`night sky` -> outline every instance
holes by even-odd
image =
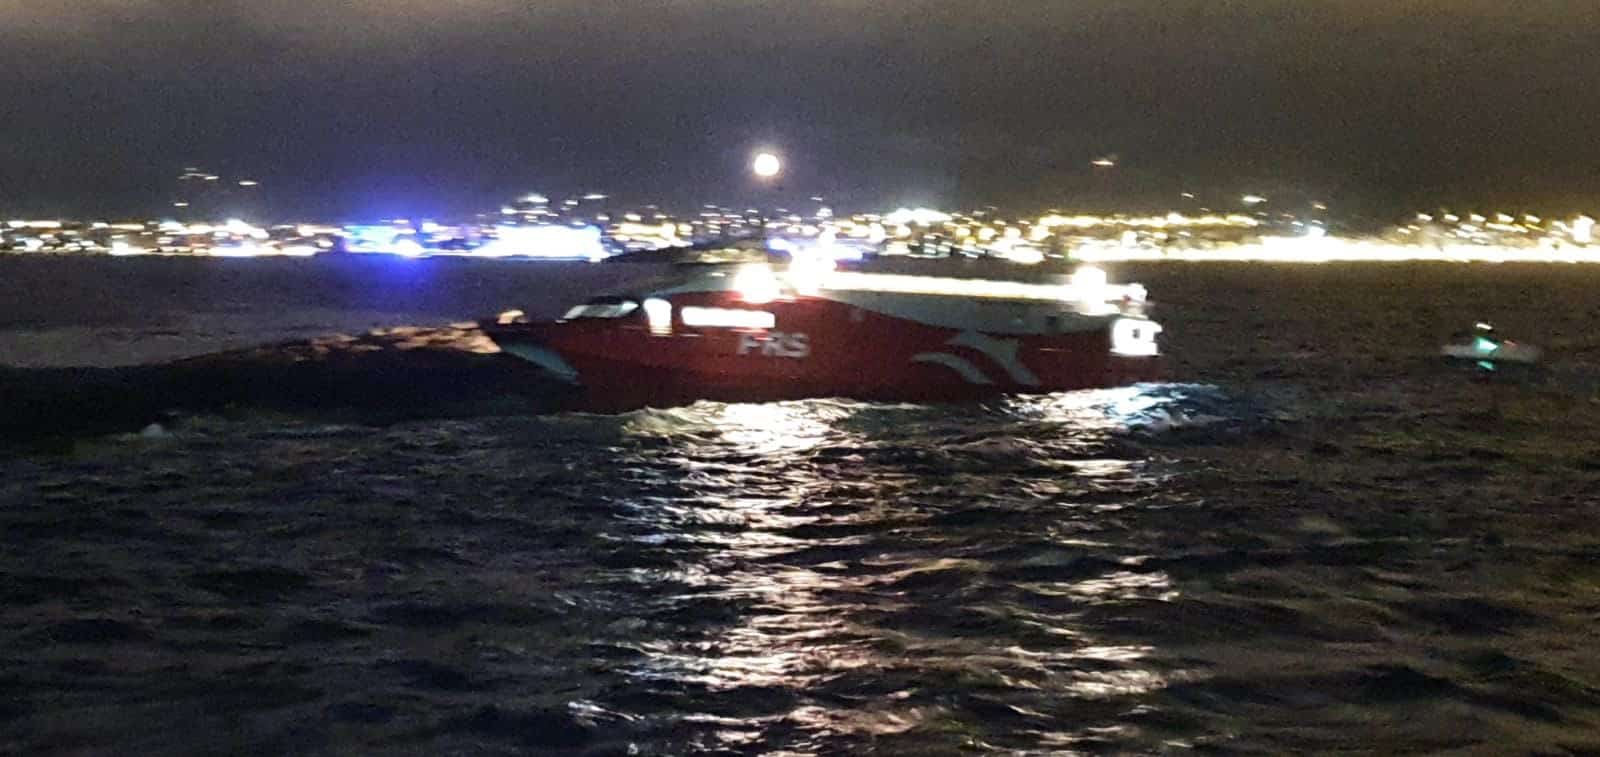
[[[608,191],[626,200],[743,203],[760,196],[744,168],[753,150],[773,146],[790,161],[781,196],[823,195],[849,208],[918,203],[1100,208],[1118,205],[1180,206],[1182,190],[1218,205],[1244,191],[1330,200],[1339,208],[1380,212],[1449,204],[1551,210],[1593,206],[1600,193],[1600,2],[1542,0],[1053,0],[838,0],[774,2],[703,0],[0,0],[0,213],[154,213],[169,205],[183,166],[261,181],[261,206],[269,215],[335,218],[491,209],[512,193]],[[1113,153],[1118,168],[1096,171],[1088,162]]]

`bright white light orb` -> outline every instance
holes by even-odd
[[[764,152],[757,155],[752,164],[752,170],[756,176],[766,179],[774,178],[780,174],[783,168],[781,159],[773,153]]]
[[[1108,275],[1104,270],[1095,266],[1086,265],[1078,268],[1071,276],[1071,283],[1073,287],[1086,292],[1092,292],[1096,294],[1108,284]]]
[[[1572,234],[1574,242],[1585,245],[1593,243],[1595,236],[1596,219],[1587,216],[1581,216],[1572,223]]]
[[[741,295],[744,301],[753,304],[765,304],[773,301],[782,296],[781,285],[769,266],[758,264],[748,264],[741,267],[737,272],[732,283],[733,290]]]

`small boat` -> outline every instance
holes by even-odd
[[[1542,350],[1537,346],[1498,337],[1492,325],[1479,322],[1471,332],[1460,334],[1450,342],[1441,347],[1440,354],[1446,358],[1476,362],[1482,368],[1491,369],[1497,364],[1508,363],[1530,365],[1538,363],[1543,357]]]
[[[1159,379],[1162,374],[1157,338],[1163,327],[1146,317],[1146,291],[1141,285],[1111,285],[1102,270],[1091,267],[1047,280],[1021,281],[840,270],[832,258],[798,258],[678,265],[667,279],[590,299],[553,321],[531,322],[519,311],[509,311],[479,325],[504,352],[527,361],[575,390],[577,409],[604,412],[682,405],[697,401],[758,402],[824,397],[903,402],[940,402],[1113,386]]]

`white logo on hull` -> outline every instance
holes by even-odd
[[[522,344],[509,344],[502,347],[505,352],[532,363],[541,368],[554,377],[565,382],[575,384],[579,382],[579,373],[556,352],[542,347]]]
[[[1019,361],[1020,342],[1015,339],[999,339],[976,332],[964,332],[946,343],[952,346],[965,347],[981,352],[1003,368],[1013,381],[1024,386],[1039,386],[1041,382],[1033,372]]]
[[[999,339],[976,332],[968,331],[958,335],[945,343],[953,347],[964,347],[981,353],[1003,369],[1012,381],[1022,386],[1035,387],[1040,386],[1040,380],[1031,370],[1021,363],[1019,356],[1020,342],[1014,339]],[[914,362],[937,364],[953,369],[970,383],[980,385],[992,385],[994,381],[970,361],[949,353],[922,353],[913,357]]]
[[[776,357],[792,359],[804,359],[811,353],[808,334],[797,333],[771,332],[763,335],[745,333],[740,335],[737,355],[757,354],[768,357]]]
[[[977,367],[969,361],[957,356],[946,353],[922,353],[913,357],[913,362],[942,365],[955,371],[969,383],[977,385],[991,385],[995,383]]]

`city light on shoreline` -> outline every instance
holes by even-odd
[[[1403,261],[1494,262],[1600,262],[1594,218],[1586,213],[1557,217],[1502,210],[1420,212],[1382,231],[1353,235],[1328,220],[1324,202],[1270,212],[1118,214],[1048,212],[1037,216],[1010,215],[991,207],[967,212],[918,206],[879,213],[843,214],[819,195],[805,211],[705,206],[681,217],[656,205],[620,206],[605,193],[591,192],[562,197],[527,191],[502,207],[468,221],[392,218],[376,224],[324,225],[303,223],[259,226],[237,219],[221,221],[76,222],[64,219],[11,221],[0,230],[0,252],[32,254],[193,255],[212,257],[308,256],[334,253],[391,255],[407,258],[450,256],[502,259],[563,259],[596,261],[621,254],[762,238],[776,251],[849,260],[877,257],[991,259],[1029,266],[1064,261],[1396,262]],[[784,170],[774,153],[761,153],[779,162],[752,161],[752,172]]]

